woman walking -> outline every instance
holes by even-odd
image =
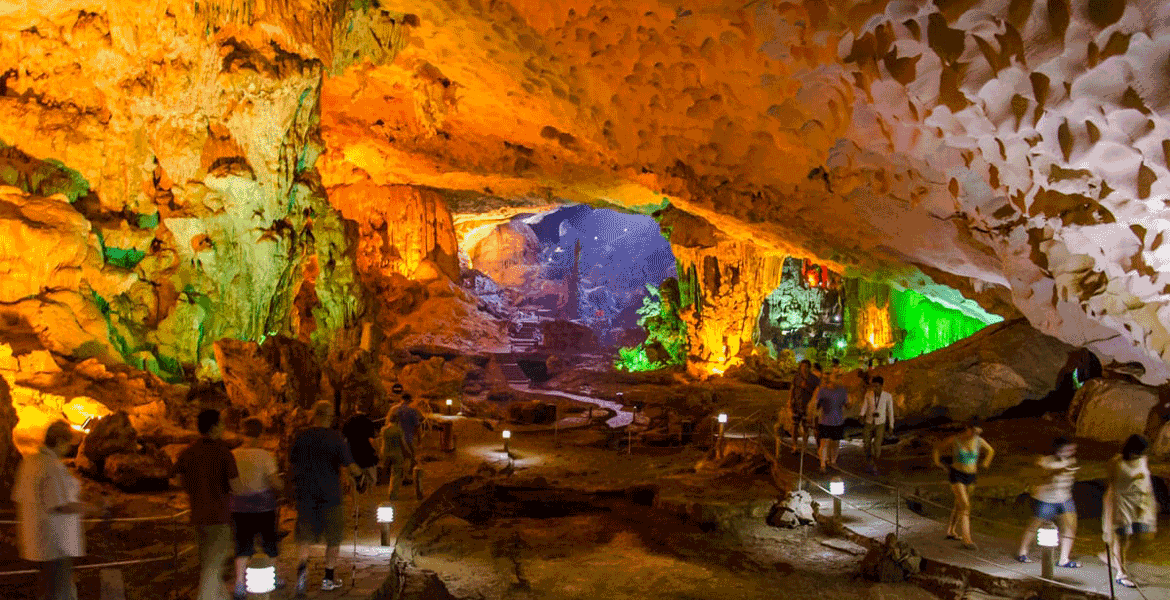
[[[1060,554],[1057,565],[1066,568],[1079,568],[1082,564],[1069,558],[1076,533],[1077,516],[1072,490],[1078,468],[1075,456],[1076,444],[1063,437],[1058,437],[1053,441],[1051,454],[1042,457],[1035,463],[1045,471],[1045,477],[1031,492],[1034,515],[1024,532],[1016,558],[1021,563],[1033,562],[1028,558],[1029,548],[1040,526],[1046,522],[1056,522],[1060,535]]]
[[[987,470],[995,453],[993,448],[981,436],[982,430],[977,419],[973,419],[961,433],[945,440],[933,449],[933,464],[948,472],[948,478],[955,498],[946,537],[951,540],[961,540],[963,549],[973,550],[977,547],[972,540],[970,531],[971,493],[977,478],[978,466]],[[941,462],[941,450],[948,447],[952,450],[952,464],[948,467]],[[980,466],[979,457],[985,451],[986,455]]]
[[[1108,544],[1117,583],[1125,587],[1133,588],[1137,587],[1127,574],[1125,566],[1128,552],[1134,538],[1144,534],[1151,534],[1155,531],[1157,510],[1146,453],[1150,444],[1144,436],[1134,434],[1130,436],[1124,444],[1121,453],[1113,457],[1106,465],[1107,483],[1103,506],[1103,539]]]

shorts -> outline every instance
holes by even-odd
[[[818,430],[819,437],[822,439],[826,439],[830,440],[839,441],[843,439],[844,431],[844,425],[830,426],[832,425],[819,425]]]
[[[345,520],[341,504],[331,507],[298,507],[298,514],[296,526],[296,541],[303,543],[319,543],[323,536],[326,546],[338,546],[343,541]]]
[[[1146,523],[1138,522],[1121,525],[1114,530],[1119,536],[1130,536],[1148,533],[1152,531],[1151,527]]]
[[[263,550],[267,556],[275,558],[279,555],[278,544],[279,540],[276,531],[276,511],[257,513],[245,513],[233,512],[232,516],[235,532],[236,557],[249,557],[253,555],[256,535],[261,536]]]
[[[798,407],[792,407],[792,421],[799,424],[807,422],[807,412],[804,408]]]
[[[1058,515],[1065,514],[1076,514],[1075,502],[1071,498],[1059,503],[1051,503],[1038,500],[1032,499],[1033,510],[1035,517],[1045,521],[1053,521]]]
[[[948,481],[953,484],[958,483],[964,485],[974,485],[977,479],[977,474],[963,472],[951,467],[949,471]]]

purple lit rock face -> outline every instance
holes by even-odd
[[[640,307],[648,284],[658,287],[665,278],[676,276],[675,262],[669,243],[662,235],[656,222],[649,216],[627,214],[608,209],[595,209],[585,206],[575,206],[527,219],[543,246],[540,256],[543,277],[553,280],[572,280],[575,260],[579,281],[578,306],[566,314],[572,319],[579,319],[602,331],[614,328],[631,328],[637,325],[636,309]],[[579,244],[580,254],[575,256]]]

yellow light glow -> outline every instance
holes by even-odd
[[[891,328],[888,308],[884,307],[879,308],[875,303],[869,302],[858,314],[857,330],[861,337],[868,342],[868,346],[872,351],[893,346],[893,337]]]
[[[713,375],[722,375],[724,374],[724,370],[716,367],[712,367],[711,366],[710,371]]]

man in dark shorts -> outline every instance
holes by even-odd
[[[793,455],[804,451],[805,445],[810,429],[808,421],[808,408],[816,389],[820,383],[820,379],[812,373],[812,364],[810,360],[806,359],[800,363],[792,384],[790,400],[792,415]]]
[[[370,440],[378,437],[380,429],[369,416],[363,413],[358,413],[349,419],[343,427],[342,432],[347,441],[350,451],[355,463],[365,474],[366,480],[371,484],[377,481],[377,466],[380,461],[376,450]]]
[[[310,546],[325,538],[325,574],[320,588],[324,591],[331,591],[343,587],[334,572],[344,531],[345,522],[342,501],[340,470],[344,466],[355,479],[363,477],[363,473],[354,462],[347,444],[340,433],[331,428],[335,415],[332,403],[320,400],[312,408],[313,426],[297,435],[290,453],[290,461],[296,493],[297,510],[296,537],[298,543],[297,594],[304,595],[307,585],[307,563]]]
[[[198,600],[221,600],[230,597],[223,580],[222,571],[224,563],[232,554],[232,539],[230,501],[232,487],[239,487],[239,475],[236,462],[229,446],[222,439],[224,428],[218,411],[210,409],[198,413],[197,424],[201,437],[181,452],[170,472],[170,477],[181,476],[183,485],[188,495],[191,513],[191,524],[196,527],[201,569]]]

